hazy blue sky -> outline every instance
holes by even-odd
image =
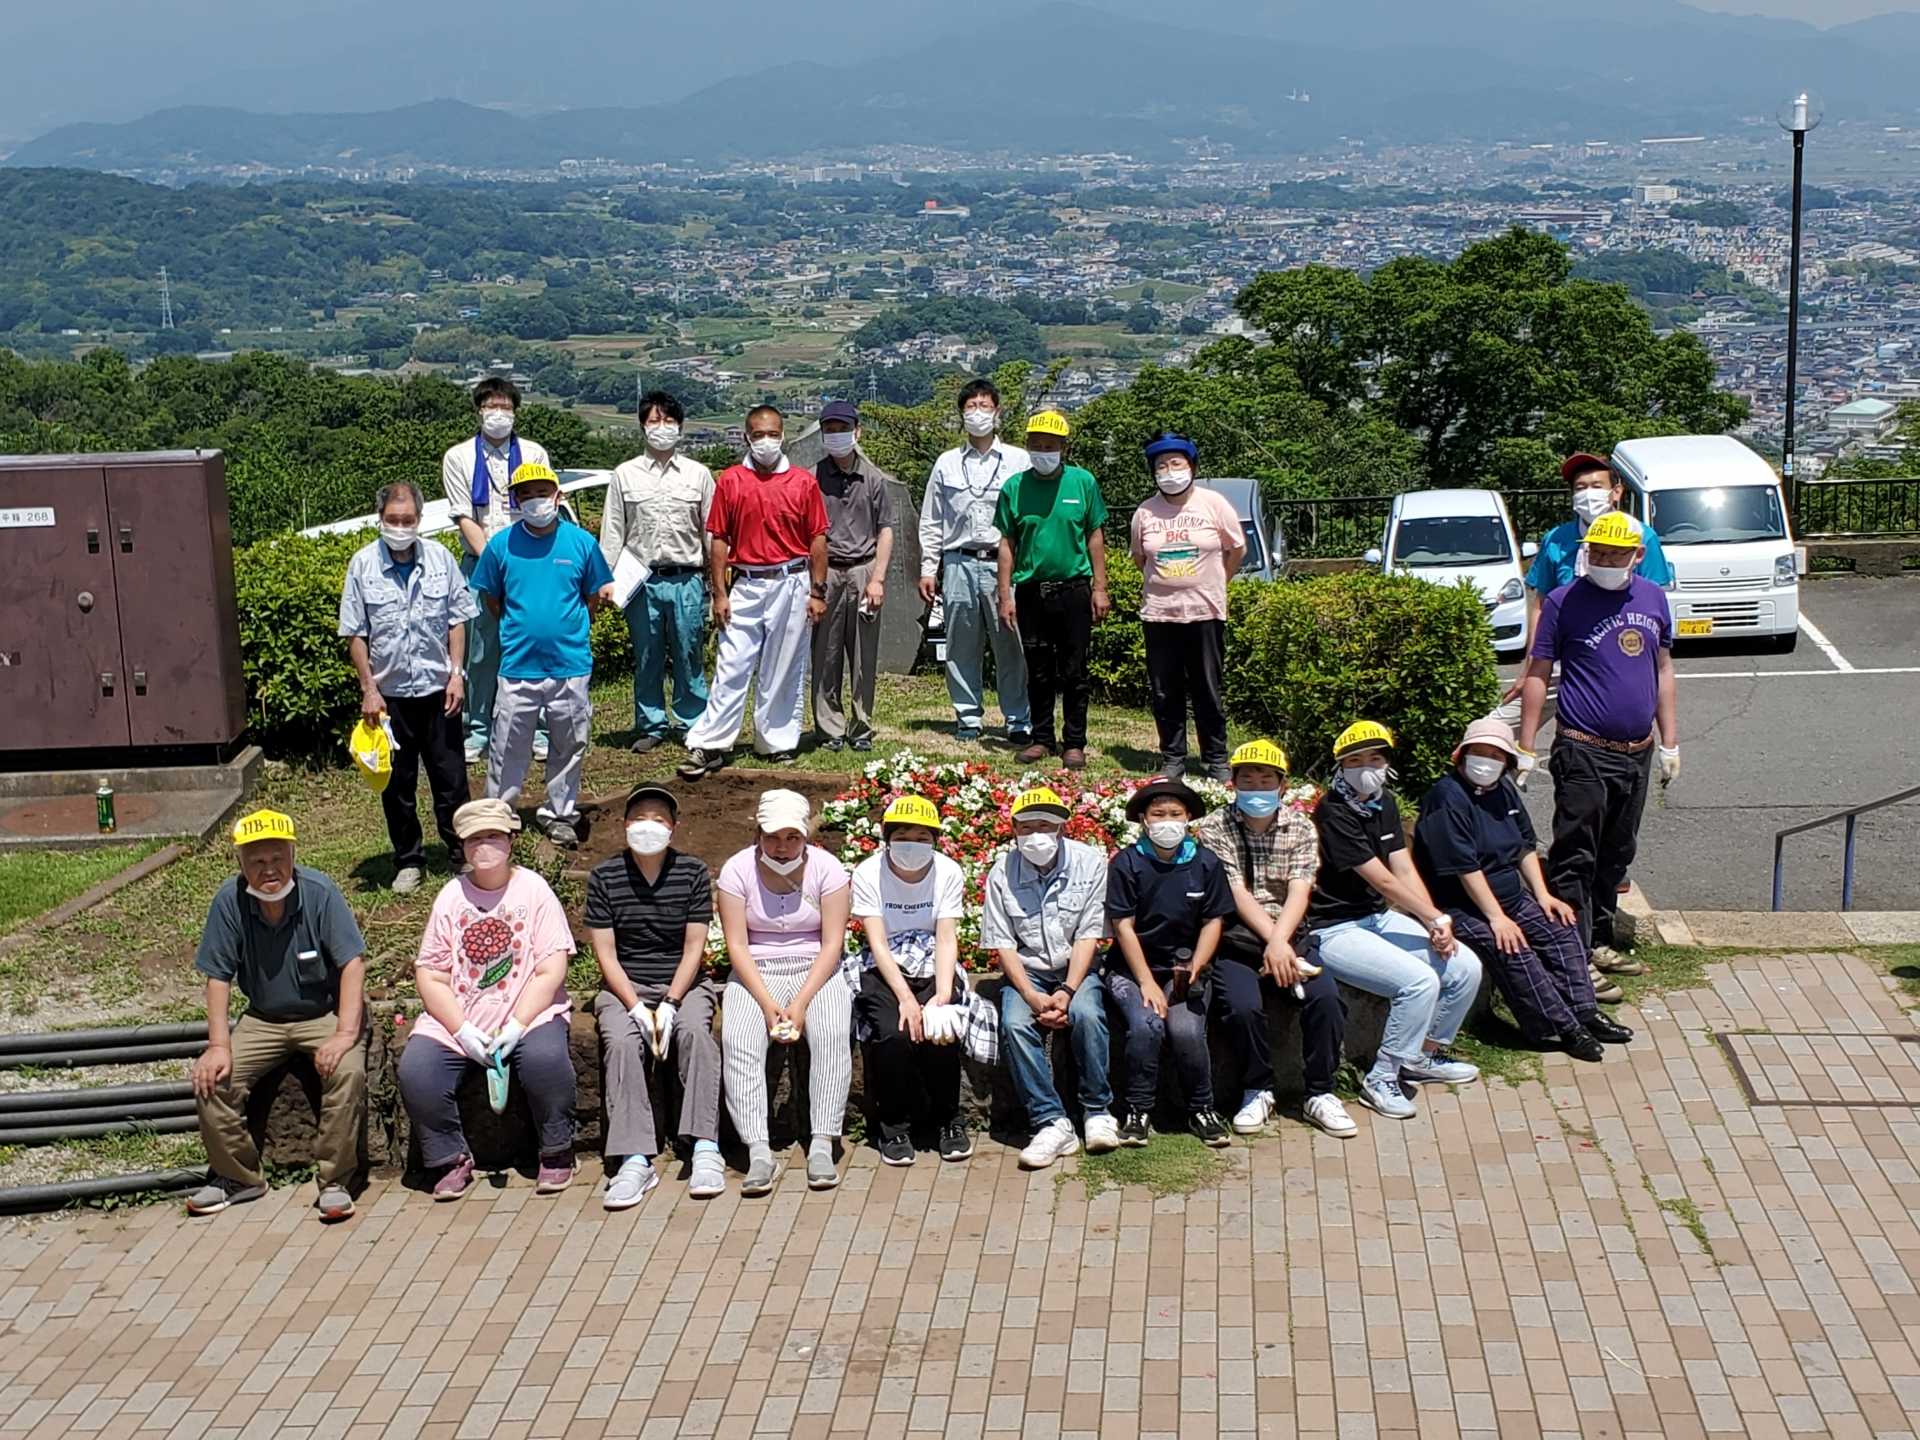
[[[1920,11],[1920,0],[1687,0],[1698,8],[1736,14],[1766,15],[1800,20],[1823,25],[1842,23],[1884,13]]]

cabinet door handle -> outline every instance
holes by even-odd
[[[145,670],[135,669],[132,677],[135,696],[144,696],[147,692],[147,676]]]
[[[132,527],[124,524],[119,528],[119,545],[122,553],[132,553],[134,548]]]
[[[99,529],[95,527],[89,527],[86,532],[86,541],[88,554],[99,554],[101,546]]]
[[[101,672],[100,677],[101,695],[106,698],[111,698],[114,694],[115,684],[113,672]]]

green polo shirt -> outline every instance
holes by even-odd
[[[1092,576],[1088,546],[1090,536],[1103,525],[1107,512],[1095,477],[1083,468],[1067,464],[1051,478],[1029,469],[1010,477],[1001,488],[993,524],[1010,542],[1014,551],[1013,584],[1018,585],[1027,581],[1056,582]]]

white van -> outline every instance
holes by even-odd
[[[1501,660],[1518,659],[1525,640],[1526,610],[1523,569],[1539,549],[1533,542],[1519,543],[1501,494],[1487,489],[1437,489],[1405,492],[1394,496],[1380,547],[1368,550],[1363,559],[1385,571],[1400,570],[1435,584],[1454,585],[1465,579],[1478,593],[1493,633],[1494,647]]]
[[[1626,441],[1614,447],[1610,464],[1625,487],[1625,507],[1655,529],[1675,577],[1669,596],[1677,638],[1770,636],[1780,651],[1792,651],[1798,639],[1799,579],[1805,568],[1804,554],[1796,548],[1779,480],[1768,461],[1731,436],[1667,436]]]

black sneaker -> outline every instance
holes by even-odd
[[[1219,1116],[1209,1109],[1192,1112],[1189,1122],[1189,1131],[1205,1145],[1212,1148],[1224,1148],[1230,1144],[1230,1138],[1226,1127]]]
[[[845,746],[846,742],[843,737],[831,736],[825,736],[821,739],[819,748],[829,752],[840,752]]]
[[[963,1120],[955,1119],[942,1126],[939,1137],[939,1153],[944,1161],[954,1162],[963,1161],[971,1157],[975,1147],[970,1131]]]
[[[1123,1146],[1134,1148],[1144,1147],[1149,1143],[1150,1127],[1148,1113],[1130,1109],[1126,1114],[1120,1129],[1121,1142]]]
[[[728,761],[725,751],[688,748],[687,758],[677,769],[678,776],[683,780],[696,781],[723,768]]]
[[[1619,1023],[1602,1014],[1597,1013],[1583,1021],[1584,1027],[1588,1033],[1601,1042],[1615,1044],[1626,1044],[1631,1041],[1635,1033],[1632,1028]]]
[[[1591,1063],[1598,1063],[1603,1059],[1604,1051],[1599,1039],[1585,1027],[1576,1027],[1563,1034],[1560,1042],[1564,1050],[1575,1059]]]
[[[852,751],[859,752],[869,752],[873,750],[875,742],[872,737],[861,737],[850,741],[849,746]]]
[[[879,1146],[880,1157],[885,1164],[892,1166],[911,1166],[915,1161],[915,1152],[909,1136],[905,1131],[897,1134],[882,1136]]]

